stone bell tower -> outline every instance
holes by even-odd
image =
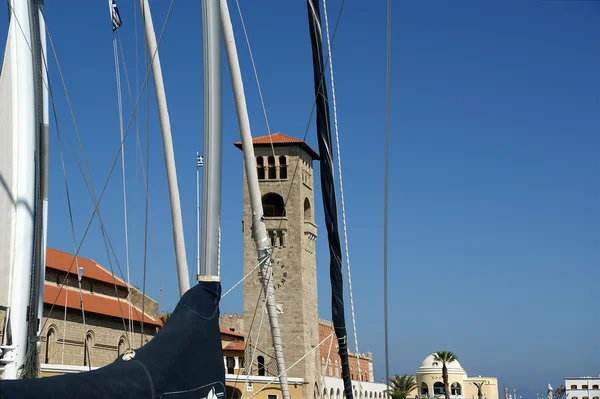
[[[317,235],[317,227],[314,221],[314,196],[313,161],[319,159],[318,154],[302,141],[279,133],[253,139],[267,232],[273,249],[273,278],[281,331],[285,363],[288,368],[318,344],[318,314],[315,243]],[[264,296],[257,271],[244,281],[244,309],[243,322],[246,346],[245,355],[245,368],[250,367],[251,349],[256,347],[252,375],[277,376],[277,370],[272,344],[270,326],[264,305]],[[317,349],[287,373],[288,377],[304,377],[303,399],[313,399],[315,386],[320,380],[320,368]],[[244,172],[244,216],[243,223],[244,245],[244,276],[257,266],[257,253],[251,230],[252,218],[246,176]],[[259,340],[257,335],[261,312],[265,313]],[[241,148],[241,142],[236,142],[236,147]]]

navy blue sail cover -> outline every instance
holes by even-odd
[[[328,236],[330,259],[330,279],[332,291],[332,319],[338,343],[338,351],[342,365],[342,376],[344,384],[344,389],[347,399],[353,399],[353,392],[348,357],[347,335],[345,321],[343,290],[341,248],[338,225],[338,217],[333,168],[332,145],[327,90],[324,77],[324,66],[321,42],[322,41],[321,20],[318,0],[307,0],[309,26],[312,50],[314,85],[316,100],[316,122],[320,159],[320,177],[325,219]]]
[[[219,326],[219,304],[221,293],[220,282],[201,282],[184,294],[168,321],[152,340],[136,351],[133,359],[126,361],[120,357],[110,365],[91,371],[37,379],[0,381],[0,399],[26,399],[33,398],[56,399],[60,398],[89,399],[159,398],[168,399],[225,399],[225,373]]]

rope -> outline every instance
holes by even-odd
[[[354,305],[351,274],[348,239],[344,197],[342,171],[340,144],[337,115],[337,111],[335,90],[333,66],[332,54],[330,38],[326,0],[323,0],[325,27],[328,50],[329,66],[333,104],[334,126],[336,141],[339,180],[342,216],[346,262],[348,278],[349,296],[350,300],[352,321],[356,355],[358,372],[359,376],[362,377],[356,323]],[[359,377],[359,392],[362,391],[362,385]]]
[[[384,299],[384,324],[385,348],[386,387],[389,386],[389,353],[388,330],[388,198],[389,194],[388,190],[389,174],[389,136],[390,102],[390,75],[391,53],[391,13],[392,9],[391,0],[387,0],[387,18],[386,41],[386,98],[385,121],[385,144],[384,167],[384,245],[383,251],[384,285],[383,289]]]
[[[259,268],[262,267],[263,263],[270,258],[263,258],[265,259],[260,262],[240,280],[235,284],[226,292],[222,295],[222,299],[223,298],[236,288],[239,285],[243,282],[255,271]]]
[[[128,328],[131,333],[133,330],[133,322],[131,316],[132,311],[131,294],[131,285],[130,272],[129,253],[128,230],[127,205],[126,183],[125,160],[123,132],[123,121],[122,98],[121,80],[120,76],[119,57],[117,42],[117,36],[115,32],[113,35],[113,47],[116,79],[119,123],[119,125],[121,144],[121,156],[123,195],[124,217],[125,250],[128,293]]]
[[[63,288],[66,280],[74,263],[77,263],[77,259],[78,251],[83,243],[85,236],[89,230],[95,214],[97,211],[102,234],[106,249],[110,267],[117,296],[117,300],[120,306],[120,300],[117,287],[111,260],[109,255],[107,242],[110,241],[100,215],[98,207],[99,201],[96,200],[91,181],[91,175],[87,163],[87,159],[83,150],[83,145],[78,130],[72,107],[69,98],[68,92],[52,39],[50,32],[46,23],[47,32],[53,53],[61,78],[70,109],[78,139],[82,153],[84,163],[89,181],[89,185],[80,162],[75,153],[75,149],[67,133],[65,135],[75,158],[78,167],[90,195],[95,206],[95,211],[91,217],[79,247],[74,255],[74,260],[70,266],[63,282],[60,286],[59,290],[46,319],[42,329],[43,330]],[[51,87],[47,84],[50,99],[52,100],[53,112],[57,126],[58,133],[58,127],[62,124],[56,110],[56,105]],[[121,311],[121,315],[124,323],[124,318]],[[123,328],[126,330],[125,323]]]
[[[246,373],[246,377],[244,381],[244,387],[241,399],[244,399],[245,393],[246,393],[250,375],[252,371],[252,368],[258,345],[260,338],[260,334],[262,329],[266,307],[266,299],[262,308],[256,339],[256,344],[252,347],[250,363],[250,366]],[[265,366],[263,363],[263,371]]]
[[[145,84],[146,102],[146,158],[145,181],[145,206],[144,229],[144,244],[143,267],[142,296],[142,315],[144,314],[145,310],[147,263],[147,252],[148,220],[149,198],[149,118],[149,94],[147,84],[147,80]],[[141,330],[140,347],[143,346],[144,334],[144,320],[142,316]],[[146,23],[145,18],[145,6],[142,10],[142,18],[144,27]],[[144,59],[148,61],[147,46],[144,46]],[[146,43],[146,37],[144,34],[144,43]],[[173,3],[171,2],[171,8]]]
[[[309,355],[317,349],[326,341],[335,335],[334,332],[332,332],[318,344],[305,354],[289,367],[285,370],[285,374],[286,373],[302,361]],[[283,372],[270,380],[260,389],[252,394],[248,399],[252,398],[261,392],[274,382],[278,380],[283,374]]]
[[[325,379],[327,371],[327,367],[329,366],[330,360],[331,351],[333,344],[334,336],[335,332],[333,326],[332,329],[332,333],[330,334],[331,338],[329,347],[328,352],[328,354],[325,365],[325,369],[321,371],[321,374],[322,385],[326,391],[327,388],[326,381]]]
[[[246,42],[249,52],[250,58],[257,87],[267,130],[273,157],[275,159],[277,158],[275,154],[274,145],[272,140],[272,136],[263,95],[258,76],[257,70],[254,59],[253,54],[250,43],[249,38],[239,3],[239,0],[236,0],[236,3],[242,26]],[[283,187],[280,176],[279,174],[277,179],[279,184],[281,194],[282,196],[284,192]],[[281,227],[282,222],[281,220],[278,229],[282,228]],[[287,203],[286,200],[284,203],[284,210]]]
[[[98,210],[98,206],[104,195],[107,186],[119,156],[120,152],[120,145],[114,159],[97,201],[95,201],[94,210],[89,220],[85,229],[80,243],[74,255],[74,259],[69,268],[70,271],[76,259],[90,228],[95,215]],[[48,36],[54,56],[56,60],[63,85],[68,98],[68,94],[58,59],[49,29],[47,29]],[[124,140],[128,133],[140,100],[142,93],[139,93],[136,101],[134,105],[133,113],[129,120],[127,127],[124,133]],[[171,7],[165,19],[157,44],[157,52],[159,47],[170,16]],[[60,288],[50,310],[51,313],[62,290],[64,283],[63,283]],[[150,68],[147,68],[144,81],[145,84],[147,82],[150,72]],[[116,282],[114,279],[114,273],[112,269],[112,263],[109,262],[111,267],[111,271],[116,289]],[[53,96],[50,93],[50,97],[54,108],[56,108]],[[68,101],[71,110],[71,114],[74,119],[74,116],[70,101]],[[104,228],[101,222],[103,237],[106,237]],[[42,329],[42,331],[48,321],[48,318],[47,318]],[[74,124],[78,132],[77,126],[74,120]],[[45,22],[45,15],[42,13]],[[23,32],[22,28],[19,24],[22,33]]]

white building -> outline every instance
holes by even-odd
[[[600,376],[598,377],[588,377],[566,378],[565,379],[566,399],[600,399]]]

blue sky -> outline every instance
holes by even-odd
[[[498,376],[500,386],[511,386],[527,399],[570,376],[600,374],[600,325],[597,289],[600,278],[600,31],[600,8],[596,2],[465,2],[394,2],[393,19],[390,202],[390,364],[392,373],[414,373],[426,355],[437,350],[453,350],[469,374]],[[382,272],[382,229],[385,74],[385,2],[346,2],[333,48],[353,283],[360,350],[374,352],[376,378],[384,376]],[[119,145],[118,120],[110,22],[106,2],[68,2],[47,2],[47,18],[70,94],[96,190],[100,191]],[[305,2],[241,1],[265,98],[271,129],[301,138],[307,126],[313,98],[311,53]],[[199,2],[175,2],[161,47],[161,57],[174,138],[189,265],[194,263],[195,222],[195,151],[202,151],[202,83],[201,14]],[[156,242],[148,252],[148,293],[157,300],[162,286],[166,309],[172,309],[178,299],[167,190],[154,94],[150,89],[150,201]],[[222,240],[222,279],[225,290],[242,277],[242,156],[231,143],[239,138],[228,73],[224,57]],[[143,268],[144,188],[133,128],[126,142],[129,224],[133,283],[141,287]],[[48,241],[50,247],[73,251],[56,131],[52,122],[50,227]],[[115,171],[100,209],[121,265],[125,264],[120,168]],[[254,136],[267,133],[237,11],[231,4]],[[65,142],[65,156],[76,234],[79,240],[93,208],[72,155]],[[329,318],[328,255],[322,208],[316,207],[316,220],[321,232],[317,242],[320,316]],[[132,0],[118,2],[124,24],[120,30],[131,84],[135,92],[136,49]],[[51,80],[64,133],[75,137],[56,66],[51,62]],[[98,225],[95,221],[80,254],[107,265],[107,258]],[[240,288],[222,301],[222,311],[242,312],[242,292]],[[151,2],[156,30],[162,27],[169,1]],[[143,46],[138,14],[139,81],[143,75]],[[330,22],[336,19],[340,1],[329,1]],[[310,125],[307,142],[317,148],[313,120]],[[125,121],[131,116],[132,102],[125,91]],[[145,132],[144,113],[138,122],[142,144]],[[6,8],[0,7],[0,20],[6,21]]]

